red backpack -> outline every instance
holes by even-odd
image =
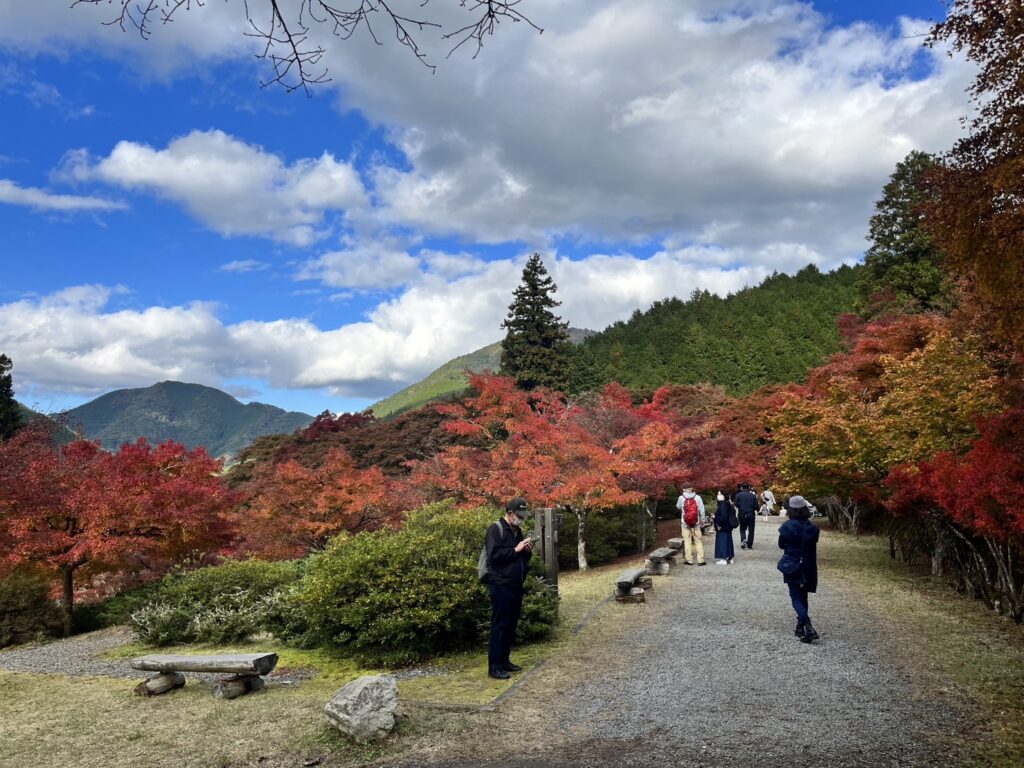
[[[698,524],[699,516],[699,510],[695,497],[684,497],[683,508],[683,522],[688,527],[694,527]]]

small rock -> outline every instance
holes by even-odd
[[[398,703],[398,689],[394,676],[362,676],[337,691],[323,709],[330,723],[357,743],[365,743],[386,735],[392,730],[396,722]]]

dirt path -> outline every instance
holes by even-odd
[[[647,605],[611,605],[592,633],[586,633],[572,654],[548,662],[500,703],[497,713],[476,716],[470,727],[481,731],[481,739],[459,739],[460,744],[406,761],[406,765],[515,766],[599,766],[648,764],[746,766],[918,766],[948,764],[950,757],[937,741],[956,718],[949,708],[915,700],[912,675],[894,652],[900,643],[913,642],[882,629],[888,625],[825,569],[818,594],[812,597],[811,615],[822,637],[815,646],[802,645],[793,635],[794,616],[776,567],[778,518],[765,523],[759,520],[754,550],[738,552],[735,566],[677,567],[671,576],[657,579]],[[825,535],[821,547],[826,558],[830,537]],[[607,631],[618,619],[619,631]]]

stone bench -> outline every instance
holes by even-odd
[[[136,685],[135,692],[140,695],[147,696],[157,695],[184,686],[185,682],[183,672],[224,673],[231,675],[218,681],[214,687],[213,694],[216,698],[232,699],[249,692],[261,690],[265,684],[261,676],[270,674],[276,666],[279,656],[275,653],[258,653],[254,654],[230,654],[185,656],[162,654],[149,655],[132,659],[129,665],[134,669],[159,673]]]
[[[646,590],[652,587],[652,580],[645,572],[645,568],[634,568],[622,572],[616,579],[616,588],[615,597],[618,602],[645,602]]]
[[[670,570],[670,566],[675,564],[679,551],[670,547],[661,547],[648,554],[645,561],[645,569],[647,574],[654,575],[668,575]]]

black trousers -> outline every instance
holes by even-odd
[[[492,612],[488,650],[489,670],[502,669],[510,660],[510,654],[522,608],[524,588],[499,584],[489,583]]]
[[[741,516],[739,519],[740,541],[741,545],[745,544],[747,548],[752,548],[754,537],[754,531],[756,519],[756,514],[748,518]]]

